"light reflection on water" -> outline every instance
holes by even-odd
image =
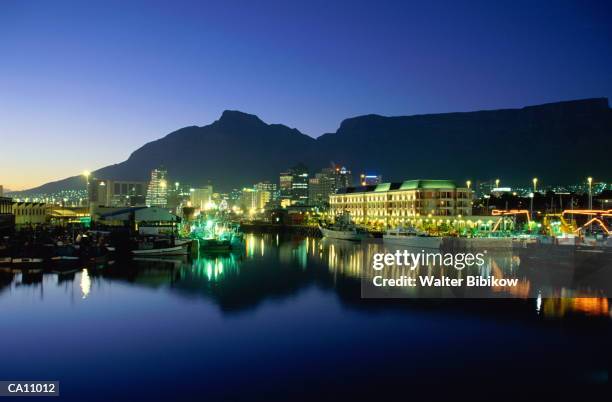
[[[222,305],[247,307],[269,296],[292,293],[301,287],[314,283],[337,288],[338,282],[359,284],[362,276],[362,267],[371,262],[373,254],[396,249],[388,249],[379,241],[356,243],[318,238],[247,234],[245,238],[243,249],[238,252],[223,254],[201,255],[197,258],[142,258],[129,263],[94,270],[86,269],[60,274],[40,274],[28,275],[15,272],[3,272],[0,281],[0,292],[19,293],[27,286],[44,298],[44,286],[51,286],[54,282],[62,286],[72,282],[78,284],[80,297],[84,299],[96,295],[95,283],[114,281],[127,281],[141,286],[167,288],[174,292],[212,298]],[[518,286],[509,288],[492,287],[489,292],[524,299],[531,297],[534,313],[549,317],[563,317],[573,313],[591,317],[611,317],[608,298],[599,296],[596,289],[585,297],[585,291],[561,287],[546,290],[556,298],[543,297],[536,278],[535,282],[529,273],[521,272],[521,258],[511,251],[488,254],[484,266],[475,269],[478,274],[484,276],[493,275],[498,278],[519,276]],[[422,266],[414,272],[431,274],[442,267]],[[446,268],[445,274],[467,275],[467,272]],[[400,274],[397,268],[387,271],[391,276]],[[358,287],[352,299],[359,304]],[[250,297],[242,298],[246,288]]]

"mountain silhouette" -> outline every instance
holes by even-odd
[[[336,132],[323,135],[316,139],[281,124],[267,124],[254,115],[236,111],[225,111],[217,121],[202,127],[192,126],[179,129],[134,151],[126,161],[96,170],[93,174],[98,178],[133,180],[148,180],[151,169],[164,165],[171,179],[197,186],[211,182],[216,189],[225,191],[250,185],[263,180],[277,181],[279,173],[300,162],[305,164],[314,172],[334,162],[347,166],[355,174],[365,171],[382,174],[387,182],[419,178],[440,178],[457,180],[502,178],[504,183],[529,185],[531,177],[538,176],[543,184],[563,184],[581,181],[588,175],[607,181],[611,179],[610,154],[612,147],[612,112],[605,97],[545,104],[515,109],[389,117],[377,115],[365,115],[344,120]],[[51,192],[82,187],[84,182],[83,177],[76,176],[31,189],[27,193]]]

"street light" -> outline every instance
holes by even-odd
[[[85,178],[86,182],[87,202],[87,206],[89,209],[90,204],[89,185],[89,178],[91,174],[90,171],[86,170],[84,170],[82,174]]]
[[[587,180],[589,188],[589,193],[588,191],[589,197],[589,202],[588,209],[591,210],[592,210],[592,177],[588,177]]]

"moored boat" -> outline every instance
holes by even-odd
[[[222,252],[231,251],[233,247],[232,248],[232,243],[230,239],[218,238],[208,238],[206,239],[197,239],[198,247],[201,252]]]
[[[77,267],[80,263],[80,256],[78,252],[77,248],[71,245],[61,245],[56,246],[54,254],[50,259],[51,265],[58,269],[67,269]]]
[[[175,246],[173,247],[154,248],[148,249],[144,249],[132,250],[132,254],[136,256],[146,256],[150,255],[152,256],[169,255],[167,256],[174,255],[186,255],[187,253],[186,247],[182,246]]]
[[[324,237],[335,239],[356,241],[360,241],[370,237],[369,233],[365,229],[358,226],[353,223],[348,213],[344,213],[337,218],[336,222],[332,225],[324,227],[319,225],[319,229]]]
[[[175,240],[165,239],[154,239],[150,241],[142,241],[138,243],[138,248],[131,251],[132,255],[141,257],[146,256],[166,256],[187,255],[189,246],[191,243],[191,239],[179,239]]]

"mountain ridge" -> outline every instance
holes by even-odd
[[[551,183],[570,182],[589,175],[611,174],[606,163],[606,149],[612,149],[612,115],[607,98],[589,98],[527,106],[519,108],[402,116],[362,115],[344,119],[335,133],[327,133],[315,138],[282,124],[267,124],[255,115],[235,110],[225,110],[217,120],[206,126],[186,126],[145,144],[131,153],[127,160],[98,169],[93,174],[100,178],[134,180],[147,180],[150,170],[160,165],[166,166],[173,180],[200,185],[210,182],[222,190],[249,185],[262,180],[276,181],[279,173],[300,162],[304,163],[314,172],[334,161],[347,166],[356,174],[366,170],[382,174],[386,180],[401,180],[416,177],[446,178],[456,180],[503,177],[505,182],[524,181],[536,175]],[[23,191],[19,193],[52,192],[84,185],[78,175]],[[592,156],[570,170],[558,163],[560,156],[570,159],[568,154],[574,152]]]

